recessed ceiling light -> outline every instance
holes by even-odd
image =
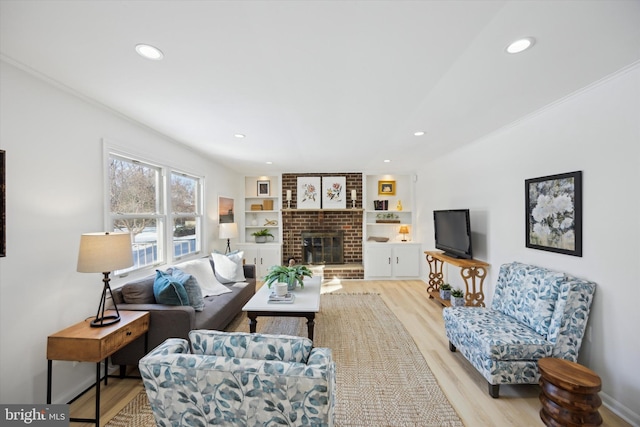
[[[512,54],[519,53],[532,47],[535,43],[535,39],[532,37],[526,37],[517,40],[509,44],[506,48],[506,52]]]
[[[246,137],[246,135],[240,133],[236,133],[235,135],[234,133],[234,137],[241,139]]]
[[[415,133],[414,131],[414,136],[422,136],[426,133],[423,131],[416,131]]]
[[[266,164],[270,165],[274,163],[272,161],[268,161],[267,160]]]
[[[385,159],[384,161],[385,163],[389,163],[392,161],[388,159]]]
[[[145,58],[152,60],[161,60],[164,56],[162,52],[157,48],[153,46],[146,44],[137,44],[135,47],[137,53]]]

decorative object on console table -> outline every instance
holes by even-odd
[[[526,247],[581,257],[582,253],[582,171],[573,172],[525,180],[526,218]]]
[[[450,284],[446,283],[444,283],[440,285],[440,297],[444,300],[450,300],[451,294],[451,288]]]
[[[103,290],[96,317],[91,323],[91,327],[104,327],[120,321],[120,314],[114,301],[115,314],[105,316],[107,290],[113,302],[113,296],[109,283],[109,276],[110,272],[127,268],[133,266],[133,259],[131,237],[130,233],[118,233],[100,232],[98,233],[88,233],[81,236],[77,268],[77,272],[103,273]]]
[[[270,194],[270,181],[268,180],[258,180],[257,183],[257,194],[259,197],[262,196],[269,196]]]
[[[382,181],[378,181],[378,194],[381,195],[395,195],[396,193],[396,181],[386,181],[380,180]]]
[[[346,209],[346,177],[324,176],[326,177],[322,177],[322,208],[327,209]]]
[[[230,243],[230,238],[238,238],[238,228],[236,223],[220,223],[219,226],[219,239],[226,239],[227,243],[226,247],[225,254],[231,252]]]
[[[451,296],[450,300],[451,302],[451,306],[456,307],[460,307],[465,305],[464,296],[464,292],[460,289],[455,289],[451,290]]]
[[[320,177],[297,177],[297,209],[317,209],[321,208],[321,198],[319,194],[321,179]]]

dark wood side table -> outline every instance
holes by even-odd
[[[543,358],[538,361],[538,367],[541,375],[540,384],[542,388],[540,399],[542,406],[540,417],[547,426],[559,427],[598,426],[602,424],[602,419],[598,411],[602,402],[598,394],[601,389],[601,379],[595,372],[577,363],[562,359],[554,358]]]
[[[73,422],[85,422],[94,423],[99,427],[100,411],[101,362],[105,360],[105,370],[104,381],[107,386],[108,370],[108,357],[139,337],[147,334],[149,327],[150,313],[142,311],[120,311],[121,320],[117,323],[103,327],[90,327],[91,318],[78,323],[49,336],[47,340],[47,357],[48,361],[47,384],[47,403],[51,405],[52,385],[52,360],[88,362],[96,362],[96,394],[95,419],[77,418],[69,418]],[[147,346],[145,339],[145,351]]]

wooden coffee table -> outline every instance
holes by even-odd
[[[304,289],[299,286],[292,292],[296,295],[294,302],[289,304],[283,304],[269,303],[268,298],[275,288],[270,288],[265,285],[261,286],[243,308],[242,310],[247,313],[249,320],[250,332],[255,334],[256,330],[258,316],[278,317],[303,317],[307,319],[308,337],[313,340],[315,321],[315,315],[319,312],[320,304],[321,276],[314,276],[304,280]]]

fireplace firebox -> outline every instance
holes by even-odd
[[[318,231],[310,232],[306,231],[301,233],[303,249],[302,252],[303,258],[303,262],[309,264],[341,264],[344,262],[343,251],[343,231]]]

